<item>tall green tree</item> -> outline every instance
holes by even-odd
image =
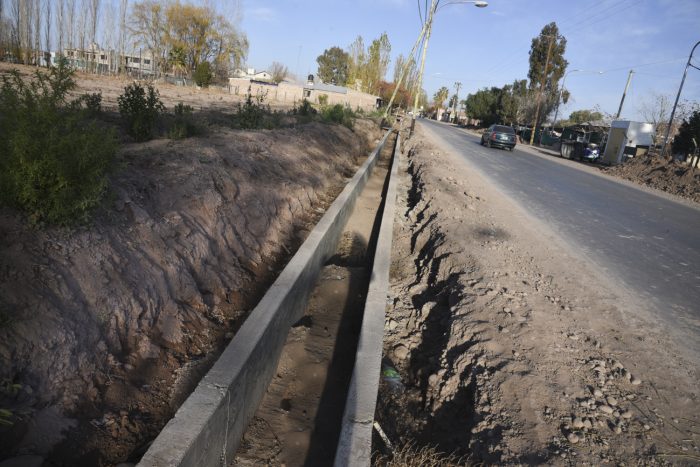
[[[674,153],[687,154],[691,154],[695,149],[695,145],[700,145],[700,109],[694,111],[689,117],[688,119],[684,120],[680,127],[677,135],[673,141],[672,148]],[[693,139],[695,139],[695,144],[693,145]]]
[[[434,103],[437,108],[442,108],[443,103],[448,99],[449,94],[449,90],[448,88],[443,86],[434,94],[433,99]]]
[[[569,116],[569,121],[576,124],[593,121],[602,120],[604,116],[601,112],[594,110],[583,109],[572,112]]]
[[[366,73],[366,84],[365,88],[366,92],[375,94],[378,89],[379,84],[385,77],[390,60],[391,45],[387,34],[383,33],[378,39],[373,40],[368,49],[368,59]]]
[[[566,38],[559,34],[559,29],[554,21],[543,27],[539,35],[532,39],[529,55],[529,70],[528,74],[530,91],[534,91],[531,95],[536,98],[537,93],[544,82],[544,87],[540,103],[540,122],[552,112],[558,98],[558,85],[565,72],[569,62],[564,58],[567,42]],[[546,61],[549,50],[549,62]],[[545,74],[545,64],[547,69]]]
[[[318,69],[318,77],[324,82],[342,86],[346,84],[348,77],[350,59],[349,54],[339,47],[335,46],[325,50],[323,54],[317,57]]]

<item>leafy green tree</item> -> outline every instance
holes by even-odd
[[[342,49],[335,46],[325,50],[323,54],[317,57],[318,69],[318,77],[324,82],[342,86],[346,84],[349,70],[349,55]]]
[[[677,135],[673,141],[672,148],[674,153],[681,154],[690,154],[695,150],[695,146],[693,143],[693,139],[695,139],[695,144],[700,145],[700,110],[695,110],[688,119],[684,120],[680,127]]]
[[[556,23],[552,22],[543,27],[539,35],[532,39],[531,48],[529,54],[529,70],[528,74],[530,90],[535,92],[531,93],[534,99],[544,81],[544,87],[540,103],[540,111],[539,120],[541,121],[554,110],[558,96],[558,83],[563,76],[568,65],[568,61],[564,58],[567,42],[566,38],[560,35]],[[547,64],[547,56],[551,44],[550,60]],[[529,119],[535,119],[533,114]],[[547,69],[545,75],[545,67],[546,63]]]
[[[213,73],[212,68],[210,62],[205,61],[198,64],[193,75],[193,78],[197,86],[204,87],[208,87],[211,83],[213,79]]]
[[[348,54],[349,58],[348,67],[348,75],[347,84],[358,88],[365,92],[378,94],[384,80],[390,61],[390,57],[391,45],[387,34],[383,33],[380,37],[372,41],[366,51],[364,48],[364,41],[362,36],[358,36],[355,40],[348,48]]]
[[[569,117],[569,121],[574,124],[578,124],[586,122],[601,120],[605,117],[603,115],[601,112],[593,110],[578,110],[571,113]]]
[[[448,88],[443,86],[434,94],[433,99],[434,103],[437,108],[442,108],[443,103],[448,99],[449,94],[449,90]]]

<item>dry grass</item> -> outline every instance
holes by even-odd
[[[447,454],[440,452],[434,447],[426,446],[419,448],[412,444],[406,444],[397,450],[393,455],[379,456],[373,464],[377,467],[452,467],[473,466],[474,464],[469,462],[462,457],[458,457],[453,454]]]

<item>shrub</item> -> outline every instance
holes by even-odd
[[[242,104],[238,103],[235,117],[235,121],[238,127],[242,129],[256,129],[265,128],[265,117],[270,114],[269,106],[264,106],[265,94],[259,94],[253,97],[251,92],[251,88],[249,86],[245,102]]]
[[[322,94],[318,96],[318,102],[321,106],[325,106],[328,104],[328,100],[329,98],[327,94]]]
[[[88,112],[93,115],[99,114],[101,111],[101,107],[102,93],[86,93],[81,96],[81,100],[85,107]]]
[[[686,155],[694,152],[695,146],[693,143],[693,139],[695,139],[696,144],[700,145],[700,110],[696,110],[695,112],[682,122],[677,135],[673,141],[672,145],[673,153]]]
[[[345,107],[337,103],[336,105],[323,108],[321,112],[321,118],[323,122],[341,124],[349,128],[353,128],[355,116],[351,109]]]
[[[75,86],[72,70],[63,63],[46,73],[36,71],[32,79],[22,78],[16,70],[0,78],[0,204],[17,208],[29,214],[31,222],[64,225],[86,220],[90,210],[99,203],[107,188],[107,175],[111,168],[116,146],[114,131],[107,130],[90,117],[81,97],[68,103],[66,96]]]
[[[293,110],[293,113],[304,117],[316,115],[317,111],[307,99],[303,99],[299,107],[295,107]]]
[[[180,139],[190,137],[198,133],[198,128],[194,121],[192,116],[193,108],[180,102],[174,108],[174,121],[168,132],[168,137],[172,139]]]
[[[136,82],[125,87],[123,94],[118,97],[118,104],[120,113],[126,124],[127,132],[138,141],[146,141],[152,139],[156,124],[160,115],[165,109],[159,97],[159,93],[150,85],[145,88]]]
[[[205,61],[197,65],[193,75],[193,78],[197,86],[204,87],[208,87],[211,83],[213,79],[213,73],[212,68],[209,62]]]

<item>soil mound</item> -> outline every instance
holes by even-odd
[[[0,383],[14,390],[0,390],[0,407],[12,409],[14,426],[0,426],[0,459],[22,454],[40,454],[56,465],[108,465],[137,458],[148,441],[154,437],[216,357],[223,344],[230,339],[283,262],[303,240],[317,218],[343,186],[380,133],[372,122],[358,120],[354,132],[342,126],[314,123],[291,129],[253,132],[213,129],[207,137],[179,141],[161,140],[126,146],[119,156],[121,169],[112,181],[112,195],[92,225],[72,230],[34,230],[11,211],[0,212]],[[63,433],[70,436],[55,446]]]
[[[700,203],[700,168],[694,170],[685,163],[664,159],[654,155],[650,155],[632,159],[625,163],[620,165],[603,169],[605,173],[670,193]]]

